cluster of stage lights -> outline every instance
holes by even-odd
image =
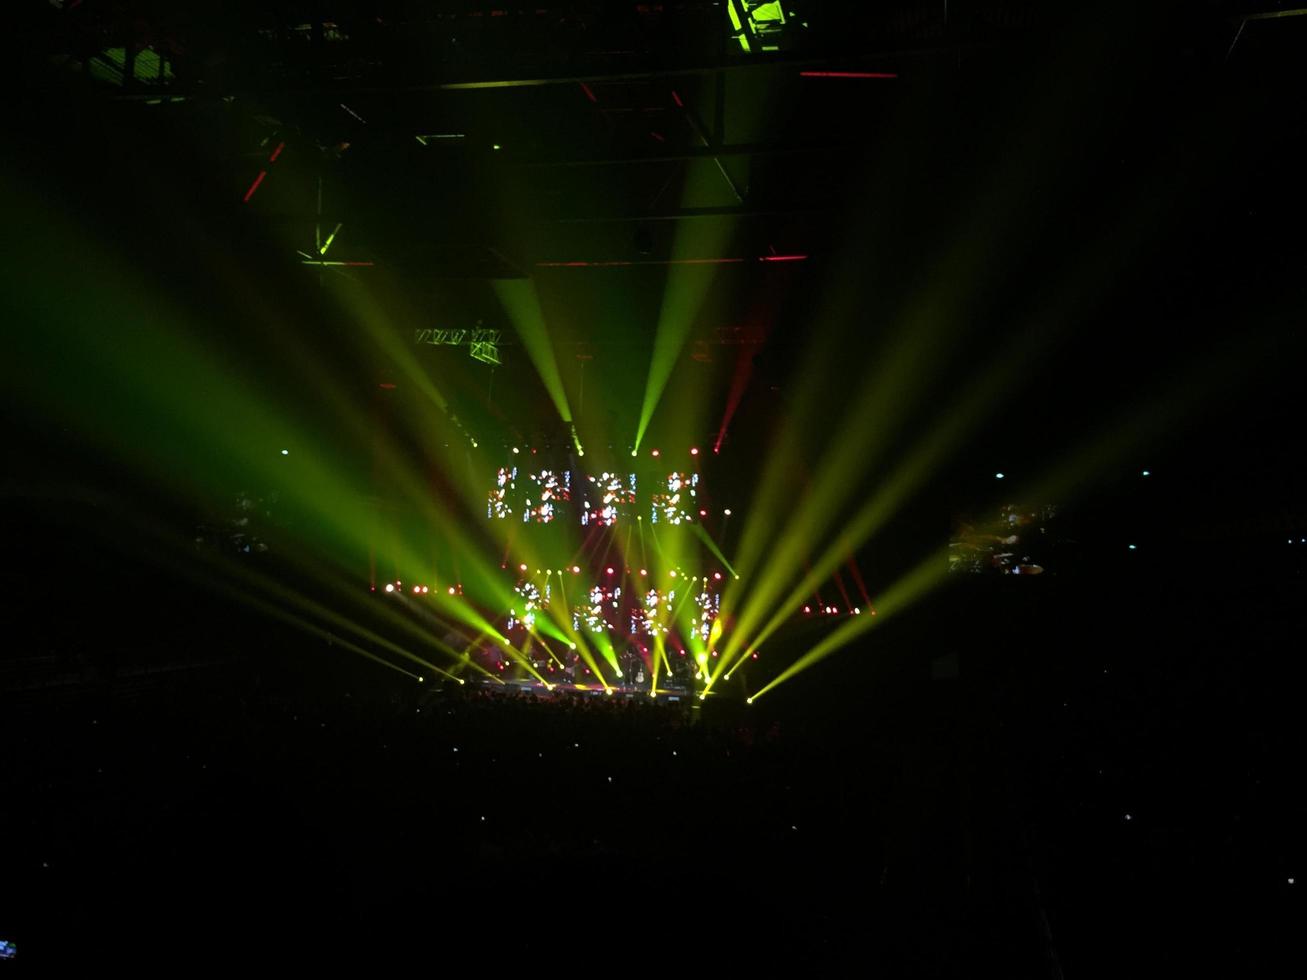
[[[576,455],[585,456],[587,451],[580,446],[580,439],[576,432],[576,427],[572,425],[572,442],[576,449]],[[660,449],[650,449],[650,456],[659,459],[664,454]],[[690,446],[690,456],[699,456],[699,446]],[[513,446],[511,455],[521,456],[521,446]],[[640,449],[631,449],[631,456],[640,456]],[[535,447],[531,447],[528,452],[537,453],[541,451]],[[713,453],[718,453],[721,449],[714,449]]]
[[[398,580],[394,582],[387,582],[384,586],[384,592],[391,594],[401,594],[405,591],[402,581]],[[425,595],[430,593],[431,589],[426,585],[415,584],[409,588],[412,595]],[[463,588],[460,582],[446,588],[447,594],[451,596],[463,595]]]
[[[809,604],[803,606],[802,610],[805,615],[816,615],[820,616],[825,615],[833,616],[844,615],[861,615],[862,611],[861,607],[845,608],[842,613],[838,606],[832,605],[820,605],[814,606]],[[869,611],[872,616],[876,616],[876,611],[873,609]]]

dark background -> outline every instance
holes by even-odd
[[[1241,5],[1217,3],[1061,10],[1053,17],[980,2],[969,4],[808,4],[812,31],[780,63],[898,70],[900,88],[797,89],[767,76],[734,86],[723,142],[825,148],[749,158],[749,209],[781,213],[741,222],[729,254],[810,253],[801,267],[723,271],[695,333],[721,369],[736,356],[715,331],[764,321],[766,337],[727,449],[709,472],[715,492],[746,500],[794,390],[796,357],[812,342],[832,343],[835,362],[874,366],[888,317],[912,288],[950,289],[922,271],[960,234],[987,271],[974,311],[921,375],[901,380],[941,405],[982,361],[1012,341],[1077,269],[1085,284],[1050,314],[1070,323],[1021,377],[1019,388],[858,558],[874,590],[946,535],[953,514],[983,512],[1103,427],[1142,425],[1153,400],[1174,411],[1164,427],[1085,470],[1063,497],[1064,560],[1037,579],[962,578],[750,707],[722,697],[693,712],[489,704],[413,685],[230,601],[155,560],[152,530],[192,531],[211,506],[127,464],[46,407],[38,391],[65,383],[29,342],[28,273],[66,267],[71,295],[91,249],[14,226],[7,232],[3,614],[8,638],[0,665],[0,836],[10,847],[0,879],[0,936],[20,943],[14,967],[354,955],[375,959],[547,955],[767,962],[772,953],[900,975],[1151,976],[1199,966],[1266,972],[1288,962],[1301,909],[1300,693],[1306,520],[1302,455],[1303,17],[1244,22]],[[343,284],[302,278],[278,235],[305,212],[294,187],[240,209],[260,112],[279,116],[302,146],[353,142],[331,175],[351,213],[347,244],[387,265],[397,308],[432,302],[465,318],[499,316],[486,277],[532,271],[534,261],[662,257],[680,220],[648,220],[653,242],[632,235],[666,172],[561,169],[524,179],[519,163],[652,152],[635,127],[598,117],[577,84],[463,93],[432,90],[440,82],[532,77],[585,78],[735,64],[708,5],[551,7],[551,30],[527,29],[512,3],[498,27],[472,3],[434,5],[447,20],[400,5],[173,11],[87,2],[70,11],[33,5],[19,14],[21,88],[9,111],[5,175],[10,194],[33,193],[218,323],[226,352],[296,401],[295,372],[267,358],[267,342],[205,266],[234,253],[341,385],[368,399],[393,366],[352,357]],[[536,273],[547,311],[568,310],[558,343],[587,345],[602,365],[644,361],[666,269]],[[460,416],[490,443],[561,439],[528,360],[510,344],[493,398],[462,352],[433,352],[433,376],[453,374]],[[98,86],[67,66],[122,39],[176,43],[179,105],[145,105],[151,91]],[[511,158],[468,147],[432,180],[410,134],[457,127],[501,139]],[[352,30],[345,54],[291,46],[292,26],[328,18]],[[810,321],[812,309],[847,286],[846,327],[830,342]],[[993,186],[1004,221],[992,237],[960,218]],[[776,643],[778,661],[801,654],[825,627],[798,621]],[[640,107],[644,83],[605,83],[600,98]],[[710,107],[712,74],[671,78]],[[606,423],[619,450],[634,420],[617,408]],[[830,385],[831,430],[856,385]],[[369,120],[366,134],[331,109],[343,99]],[[893,438],[907,452],[925,430],[909,419]],[[305,588],[272,552],[259,566]],[[581,226],[552,221],[584,214],[615,219]],[[694,147],[674,119],[666,138]]]

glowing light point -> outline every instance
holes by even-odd
[[[519,570],[524,572],[528,570],[528,566],[524,563],[519,565]]]
[[[690,451],[690,455],[696,456],[700,453],[697,447],[693,447]]]
[[[579,566],[572,566],[571,570],[574,574],[578,574],[580,571]]]
[[[1137,550],[1137,546],[1134,544],[1129,544],[1128,547],[1129,550]]]
[[[413,593],[417,594],[420,593],[420,587],[415,585],[412,589]]]
[[[811,610],[811,608],[808,604],[803,607],[803,612],[806,614],[810,614]]]
[[[520,451],[519,447],[513,447],[512,450],[513,454],[518,454],[521,452]]]
[[[642,576],[646,576],[647,574],[647,570],[643,568],[639,570],[639,574]]]
[[[606,574],[610,575],[614,574],[614,569],[611,567],[607,567],[606,570]]]
[[[1141,474],[1144,477],[1148,477],[1151,475],[1149,470],[1143,470]]]
[[[750,698],[746,698],[746,704],[752,705],[753,703],[753,699],[751,696]]]
[[[424,677],[420,676],[417,677],[418,682],[422,682],[424,681]]]
[[[995,473],[995,478],[1000,480],[1005,478],[1005,474],[1002,472]]]
[[[450,586],[448,589],[448,595],[455,595],[456,591],[454,586]]]
[[[660,452],[657,448],[651,451],[651,456],[656,457],[660,457]]]
[[[288,449],[283,449],[279,452],[284,456],[288,455]]]
[[[389,593],[393,593],[395,589],[394,585],[388,582],[385,587],[385,591]]]
[[[633,457],[637,457],[638,456],[638,452],[636,449],[632,449],[631,454],[629,454]]]
[[[732,515],[732,513],[731,509],[727,508],[723,510],[723,514],[728,517]]]
[[[571,650],[575,650],[577,649],[577,645],[573,642],[569,642],[568,646]]]
[[[721,580],[722,576],[720,572],[715,572],[714,575],[714,579],[717,580]]]

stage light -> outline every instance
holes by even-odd
[[[753,697],[746,698],[746,704],[751,705],[753,704],[753,699]]]
[[[288,455],[288,449],[282,449],[280,454],[284,456]]]
[[[573,650],[577,650],[577,645],[573,642],[569,642],[568,647],[569,645],[569,649]]]
[[[696,456],[700,453],[697,447],[693,447],[695,448],[691,448],[690,453],[691,455]]]
[[[519,454],[520,452],[519,448],[517,447],[513,447],[512,450],[513,454]]]
[[[759,654],[755,651],[752,655],[752,659],[756,660],[759,658]]]
[[[714,575],[714,579],[717,580],[721,580],[722,576],[720,572],[715,572]]]
[[[614,570],[611,566],[606,568],[606,572],[609,576],[610,575],[614,574]]]
[[[420,593],[420,587],[415,585],[412,589],[413,593],[417,594]]]
[[[660,452],[657,448],[651,451],[651,456],[656,457],[660,457]]]
[[[454,586],[450,586],[448,589],[448,595],[455,595],[456,591]]]
[[[423,594],[427,594],[429,592],[429,588],[426,586],[422,586],[421,590]]]
[[[578,574],[580,571],[579,566],[573,566],[571,570],[574,574]]]
[[[642,576],[646,576],[647,574],[647,570],[642,568],[638,573]]]
[[[633,457],[637,457],[638,456],[638,452],[636,449],[632,449],[631,454],[629,454]]]
[[[706,517],[707,515],[707,511],[703,509],[702,508],[699,512],[700,517]]]
[[[1143,470],[1141,474],[1143,477],[1147,477],[1151,475],[1149,470]]]
[[[393,593],[395,588],[393,584],[387,583],[385,587],[385,591],[389,593]]]
[[[1136,550],[1136,545],[1134,544],[1129,544],[1128,547],[1129,550]]]
[[[621,678],[624,676],[621,670],[619,669],[617,670],[616,671],[616,677]]]
[[[696,655],[696,662],[702,666],[707,664],[708,658],[707,653],[700,653]]]
[[[723,512],[725,516],[729,517],[732,513],[731,509],[727,508],[723,510]]]
[[[524,563],[519,565],[519,570],[525,573],[528,569],[528,566]]]
[[[673,569],[669,571],[669,576],[672,577],[677,577],[678,572],[674,569]]]
[[[1000,480],[1005,478],[1005,474],[1002,472],[998,472],[995,474],[995,478]]]
[[[802,607],[805,614],[810,614],[811,608],[808,604]]]
[[[855,615],[860,615],[861,611],[859,607],[855,607],[853,611]]]

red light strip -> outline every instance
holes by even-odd
[[[682,100],[677,91],[672,90],[672,96],[676,105],[679,107],[684,108],[684,104]]]
[[[536,267],[555,268],[578,268],[623,267],[657,265],[696,265],[741,264],[751,260],[744,258],[703,258],[699,259],[655,260],[570,261],[553,261],[537,262]],[[809,256],[805,254],[761,256],[757,261],[764,262],[784,262],[808,260]]]
[[[895,79],[899,76],[895,73],[873,72],[814,71],[800,71],[799,76],[807,78],[830,78],[853,79]]]
[[[597,103],[598,102],[597,98],[587,83],[581,81],[580,86],[588,99],[593,103]]]
[[[256,177],[252,184],[243,197],[243,203],[247,203],[256,191],[266,176],[266,170],[261,170]]]
[[[286,145],[284,141],[279,143],[272,153],[269,158],[269,162],[275,162]]]

